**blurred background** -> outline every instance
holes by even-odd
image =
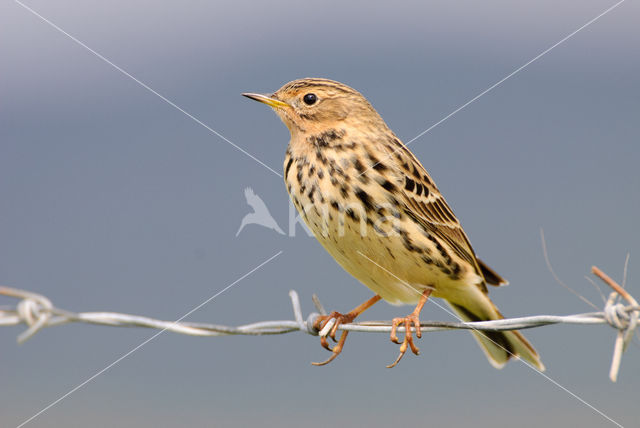
[[[236,325],[261,320],[293,319],[287,290],[298,290],[306,313],[313,310],[311,295],[316,292],[329,310],[347,311],[371,296],[371,292],[343,271],[299,225],[293,237],[251,224],[235,236],[243,216],[251,211],[242,192],[249,186],[263,199],[281,228],[288,231],[290,205],[282,179],[15,2],[0,2],[0,283],[45,294],[59,307],[75,311],[116,311],[175,320],[281,250],[282,254],[191,315],[188,320]],[[327,77],[349,84],[367,97],[399,137],[407,141],[613,5],[612,1],[471,2],[253,2],[27,1],[28,6],[280,173],[289,131],[267,107],[241,97],[240,92],[270,92],[296,77]],[[512,283],[508,288],[491,289],[491,297],[507,316],[589,312],[593,309],[556,283],[545,265],[539,234],[543,227],[555,272],[568,284],[601,308],[601,296],[584,277],[594,263],[621,282],[625,256],[631,254],[627,287],[640,298],[640,191],[640,84],[639,4],[627,1],[411,144],[459,217],[479,255]],[[534,427],[568,424],[593,427],[616,425],[519,361],[495,371],[467,332],[429,333],[419,341],[421,356],[408,355],[394,370],[385,368],[398,354],[386,335],[351,334],[343,354],[326,368],[309,365],[329,356],[314,337],[298,333],[272,337],[195,338],[164,333],[29,423],[33,427],[309,426],[417,426]],[[0,328],[0,413],[3,427],[19,424],[154,334],[150,330],[71,325],[42,331],[22,346],[14,341],[23,327]],[[607,378],[615,332],[606,326],[555,326],[527,331],[548,369],[546,375],[623,426],[638,425],[637,392],[640,385],[640,349],[637,338],[625,356],[617,385]],[[379,303],[362,319],[390,319],[413,310]],[[422,319],[451,320],[450,316],[434,305],[427,305]],[[15,303],[1,297],[0,306]]]

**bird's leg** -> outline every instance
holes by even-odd
[[[387,366],[387,368],[391,368],[397,365],[409,347],[415,355],[419,355],[419,348],[414,344],[411,329],[412,323],[416,330],[416,337],[421,339],[421,331],[419,315],[433,289],[429,288],[423,292],[419,301],[413,312],[409,315],[403,318],[394,318],[392,322],[392,328],[390,336],[390,340],[395,343],[400,344],[396,332],[399,325],[404,323],[405,331],[405,335],[404,340],[401,344],[400,348],[400,352],[396,360],[392,364]]]
[[[331,314],[318,317],[314,324],[314,328],[320,332],[327,324],[330,320],[334,319],[334,324],[328,335],[321,337],[321,345],[326,349],[332,352],[332,355],[326,361],[319,363],[314,362],[311,364],[318,366],[326,365],[335,359],[341,352],[347,337],[349,331],[343,331],[337,344],[332,348],[328,345],[327,336],[328,336],[332,338],[335,342],[338,328],[340,324],[344,324],[352,322],[357,316],[372,306],[382,298],[378,295],[376,295],[371,298],[346,314],[342,314],[334,311]]]

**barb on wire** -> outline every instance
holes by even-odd
[[[0,295],[21,299],[15,308],[0,308],[0,326],[7,326],[24,324],[29,327],[17,337],[19,343],[26,341],[43,328],[73,323],[86,323],[100,325],[122,327],[141,327],[166,330],[177,333],[196,336],[255,335],[281,334],[299,331],[313,335],[326,335],[329,331],[318,332],[313,326],[317,316],[326,313],[317,296],[313,295],[313,301],[318,313],[312,313],[305,319],[302,312],[298,295],[293,289],[289,292],[294,314],[294,320],[269,321],[256,322],[235,327],[208,323],[166,321],[142,316],[111,312],[84,312],[76,313],[56,308],[47,297],[36,293],[18,289],[0,286]],[[553,315],[542,315],[477,322],[451,322],[433,321],[421,322],[421,332],[453,330],[477,330],[498,331],[526,329],[557,324],[569,324],[584,325],[607,324],[618,330],[610,373],[610,378],[614,383],[617,379],[622,355],[633,336],[640,312],[640,305],[629,293],[594,265],[591,272],[613,289],[605,305],[603,311],[561,316]],[[392,324],[388,321],[369,321],[343,324],[337,328],[347,331],[386,333],[391,332]],[[404,327],[398,327],[398,331],[404,331]],[[626,300],[626,305],[621,302],[621,298]]]

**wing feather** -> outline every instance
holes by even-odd
[[[435,185],[427,172],[414,156],[412,157],[406,160],[410,169],[406,171],[400,171],[400,178],[402,182],[400,199],[406,206],[406,213],[427,232],[431,234],[444,243],[461,259],[470,264],[478,275],[483,275],[470,243],[457,218]]]
[[[476,273],[486,281],[477,285],[484,293],[488,292],[485,282],[491,285],[504,285],[509,283],[477,258],[468,238],[459,221],[449,206],[426,170],[412,152],[396,137],[383,142],[378,146],[380,150],[387,153],[389,158],[394,157],[396,180],[400,193],[395,199],[405,205],[405,213],[426,232],[448,247],[462,260],[471,265]]]

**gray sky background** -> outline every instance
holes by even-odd
[[[282,180],[15,3],[3,0],[0,13],[0,283],[41,293],[60,307],[76,311],[108,310],[174,320],[279,251],[283,254],[190,316],[190,320],[234,325],[260,320],[293,319],[287,293],[293,287],[300,293],[305,314],[312,310],[311,294],[317,292],[328,309],[346,311],[370,297],[371,292],[348,275],[299,227],[294,238],[252,225],[234,237],[243,216],[249,212],[242,190],[249,185],[263,198],[282,228],[288,227],[288,198]],[[25,3],[279,172],[289,133],[270,109],[239,96],[242,91],[269,92],[299,77],[328,77],[347,83],[363,93],[405,142],[614,4],[610,1],[520,2],[268,2],[32,1]],[[461,220],[478,254],[512,282],[510,287],[492,290],[492,298],[506,315],[567,314],[592,310],[554,281],[544,263],[538,230],[543,226],[556,272],[570,285],[600,306],[600,296],[583,277],[594,263],[620,281],[625,257],[630,251],[629,289],[639,297],[640,143],[640,39],[638,2],[628,1],[410,145],[428,169]],[[194,338],[165,333],[27,425],[35,427],[92,426],[325,426],[332,422],[360,426],[559,426],[566,423],[590,427],[615,426],[542,376],[516,361],[499,372],[489,365],[468,332],[429,333],[419,341],[421,356],[407,355],[396,369],[385,369],[398,353],[386,335],[352,334],[342,355],[326,368],[309,365],[328,356],[315,337],[299,334],[270,337]],[[153,331],[75,325],[45,330],[23,345],[14,342],[22,328],[0,328],[0,425],[14,427],[152,335]],[[526,332],[546,363],[548,376],[626,427],[639,425],[640,350],[637,341],[625,356],[618,385],[607,381],[614,331],[605,327],[556,326]],[[379,303],[362,319],[391,319],[413,309]],[[436,305],[427,305],[423,319],[450,320]]]

